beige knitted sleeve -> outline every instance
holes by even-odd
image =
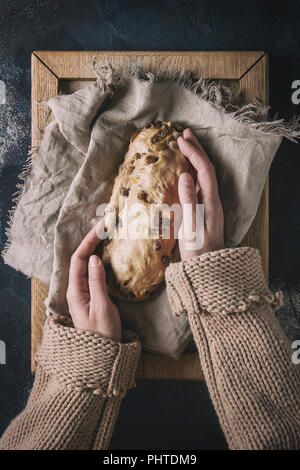
[[[64,317],[54,316],[47,320],[44,329],[42,344],[36,356],[37,367],[34,385],[26,407],[22,413],[12,422],[0,440],[0,449],[104,449],[108,447],[119,409],[121,401],[127,391],[135,385],[135,375],[141,347],[136,335],[130,332],[124,333],[123,343],[118,343],[90,332],[77,330],[69,326],[69,321]]]
[[[170,265],[166,273],[168,296],[176,314],[186,313],[189,317],[190,323],[199,352],[201,364],[210,394],[230,449],[300,449],[300,375],[299,366],[294,365],[291,360],[292,350],[273,313],[281,305],[281,293],[272,295],[268,288],[263,275],[261,258],[257,250],[251,248],[223,249],[222,250],[205,254],[187,261]]]

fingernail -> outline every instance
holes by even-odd
[[[179,178],[180,183],[185,185],[189,185],[193,182],[192,178],[190,174],[185,172],[180,175],[180,180]]]
[[[99,266],[99,261],[100,261],[98,257],[96,255],[92,255],[89,259],[89,263],[91,267],[94,267]]]

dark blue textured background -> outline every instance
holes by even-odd
[[[300,1],[279,2],[262,0],[211,0],[207,1],[187,0],[122,0],[117,1],[77,0],[60,1],[32,0],[6,1],[0,0],[0,79],[6,83],[7,103],[0,107],[0,250],[5,242],[4,231],[17,179],[30,145],[30,55],[33,50],[265,50],[270,56],[270,103],[285,119],[300,111],[300,107],[291,103],[291,82],[300,78]],[[137,389],[130,392],[124,401],[112,443],[112,448],[129,449],[221,449],[226,447],[204,383],[140,381]],[[271,168],[270,183],[270,275],[273,288],[280,288],[284,291],[286,304],[279,314],[279,318],[290,338],[300,338],[300,287],[299,276],[300,246],[300,183],[300,146],[284,141]],[[30,371],[30,281],[4,264],[0,260],[0,338],[7,344],[7,365],[0,365],[0,434],[25,404],[32,382]]]

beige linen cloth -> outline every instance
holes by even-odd
[[[256,102],[246,106],[237,105],[237,98],[224,86],[202,79],[193,85],[188,73],[181,75],[173,71],[143,76],[135,66],[120,72],[114,70],[109,64],[103,68],[96,68],[97,80],[72,94],[53,97],[47,104],[52,111],[55,119],[45,129],[42,142],[33,165],[22,175],[24,182],[8,230],[8,240],[3,256],[6,263],[27,275],[51,284],[46,304],[48,315],[53,313],[68,314],[66,295],[70,257],[85,235],[96,222],[96,206],[109,201],[115,176],[129,144],[130,137],[135,130],[141,128],[150,120],[176,121],[185,127],[190,127],[197,136],[215,165],[225,216],[225,231],[226,247],[234,247],[242,240],[255,216],[270,165],[283,136],[295,140],[299,135],[299,121],[295,120],[286,124],[281,120],[267,122],[267,109]],[[171,311],[164,285],[148,300],[140,303],[118,302],[123,323],[138,334],[145,349],[178,358],[192,337],[186,315],[176,316]]]

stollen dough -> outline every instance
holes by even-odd
[[[108,289],[111,295],[130,301],[140,301],[146,299],[160,284],[164,279],[165,270],[170,262],[176,242],[174,225],[176,221],[174,213],[168,209],[174,204],[179,204],[178,189],[178,181],[180,174],[186,171],[190,171],[190,164],[178,147],[177,139],[181,134],[183,129],[177,123],[153,121],[142,130],[134,133],[131,138],[129,147],[115,181],[111,198],[105,212],[105,228],[112,238],[107,238],[104,244],[103,259],[106,269]]]

